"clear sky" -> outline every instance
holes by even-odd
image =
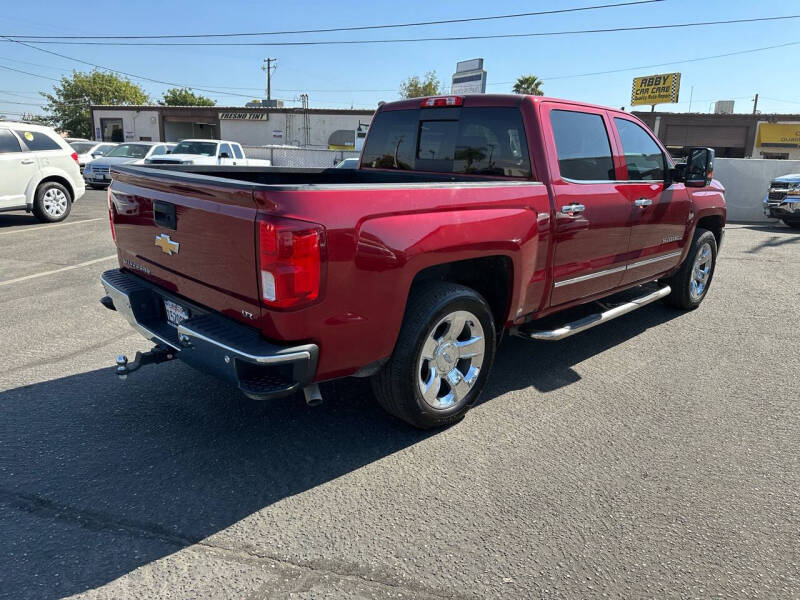
[[[513,81],[521,74],[535,74],[543,80],[546,95],[627,108],[633,76],[681,71],[680,105],[658,105],[658,110],[688,110],[691,92],[693,112],[709,112],[713,100],[735,99],[736,112],[751,112],[753,94],[758,92],[761,112],[800,113],[800,79],[797,75],[800,56],[800,19],[781,21],[639,31],[506,39],[320,46],[116,47],[112,46],[40,45],[48,50],[107,67],[183,85],[212,88],[220,92],[200,92],[225,105],[242,105],[250,97],[263,97],[264,77],[261,60],[267,56],[279,59],[273,79],[273,96],[290,102],[303,92],[309,93],[310,107],[374,107],[379,100],[396,100],[401,80],[433,69],[448,87],[457,61],[483,56],[490,92],[510,92]],[[237,0],[175,0],[95,3],[53,2],[6,2],[0,16],[0,35],[148,35],[266,31],[342,27],[483,16],[610,3],[614,0],[516,1],[424,1],[316,2],[300,0],[285,2],[248,2]],[[663,0],[656,3],[571,13],[456,24],[375,30],[215,40],[237,42],[382,39],[541,32],[680,23],[800,14],[799,0]],[[9,42],[0,40],[0,113],[12,118],[21,112],[41,112],[38,91],[49,90],[55,82],[2,68],[7,67],[51,78],[90,67]],[[798,45],[720,58],[654,67],[659,64],[794,42]],[[132,78],[155,99],[169,87]],[[573,75],[629,68],[619,73],[577,77]]]

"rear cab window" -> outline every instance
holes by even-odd
[[[244,158],[244,155],[241,146],[238,144],[232,144],[232,147],[235,158],[240,159]]]
[[[371,126],[362,155],[361,168],[391,169],[521,178],[532,178],[532,171],[521,113],[518,107],[449,107],[440,108],[387,111],[380,113]]]
[[[21,129],[16,129],[15,131],[24,142],[27,147],[30,151],[63,150],[62,146],[54,139],[45,133],[38,131],[33,131]]]

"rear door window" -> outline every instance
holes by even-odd
[[[0,153],[16,153],[21,152],[21,147],[17,138],[10,130],[0,128]]]
[[[62,150],[61,145],[54,139],[42,132],[38,131],[31,131],[22,129],[14,131],[23,139],[29,150],[34,151],[57,150]]]
[[[615,180],[616,176],[608,133],[602,116],[598,114],[561,110],[551,110],[550,119],[556,146],[560,173],[563,178],[579,181],[602,181]]]
[[[362,159],[362,167],[409,169],[421,171],[530,178],[532,173],[520,110],[516,108],[467,107],[443,109],[395,111],[382,113],[371,127]]]
[[[614,122],[618,130],[627,168],[629,180],[664,180],[666,166],[666,160],[659,146],[643,128],[634,122],[621,118],[615,118]]]
[[[240,159],[244,158],[243,152],[241,148],[242,147],[237,144],[233,144],[232,147],[234,154],[235,158]]]

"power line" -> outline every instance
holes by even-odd
[[[646,65],[586,73],[560,76],[546,77],[541,77],[542,81],[550,81],[564,79],[583,77],[610,74],[628,71],[696,62],[762,51],[786,47],[791,46],[800,45],[800,41],[787,43],[731,52],[709,56]],[[515,82],[502,82],[503,86]],[[501,85],[501,83],[496,83],[495,85]]]
[[[452,36],[438,37],[381,39],[278,42],[138,42],[72,41],[38,40],[38,44],[101,46],[130,46],[135,47],[182,46],[190,47],[203,46],[304,46],[349,45],[428,42],[441,41],[454,41],[527,38],[620,32],[672,29],[746,23],[780,21],[800,18],[800,14],[780,16],[668,24],[592,29],[505,34]],[[1,36],[5,41],[26,45],[24,41],[8,36]]]
[[[0,36],[28,40],[50,40],[61,39],[65,40],[114,39],[169,39],[247,37],[314,33],[322,33],[400,28],[485,21],[558,14],[655,3],[664,0],[638,0],[630,2],[625,2],[539,11],[454,19],[360,26],[274,31],[201,34],[151,35],[117,35],[95,36],[75,35],[71,36],[55,35],[12,35],[0,34]]]
[[[116,69],[109,68],[42,48],[29,43],[11,39],[4,36],[0,36],[10,41],[32,49],[89,66],[102,70],[120,74],[137,79],[170,86],[183,88],[190,87],[185,85],[156,79],[130,73]],[[192,88],[198,91],[221,95],[242,97],[252,99],[252,95],[234,93],[220,92],[217,90],[201,88]],[[55,81],[60,81],[59,79],[51,78],[7,67],[0,67]]]
[[[58,79],[49,77],[30,72],[9,67],[0,64],[0,69],[3,69],[11,71],[36,77],[53,81],[61,81]]]

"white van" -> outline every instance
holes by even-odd
[[[16,122],[0,121],[0,211],[24,210],[32,213],[42,222],[54,222],[64,220],[70,212],[72,203],[84,195],[85,187],[78,163],[78,156],[74,149],[51,128],[45,126]]]

